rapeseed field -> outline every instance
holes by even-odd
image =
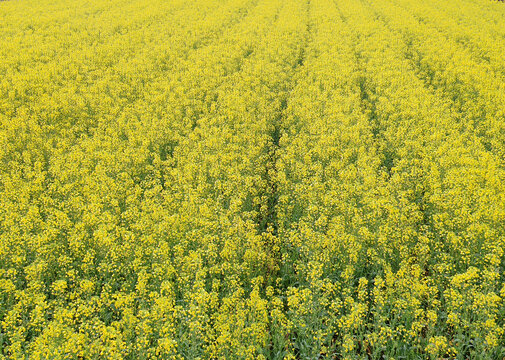
[[[11,0],[0,2],[0,359],[454,359],[505,359],[505,4],[488,0]]]

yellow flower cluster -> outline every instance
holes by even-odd
[[[501,359],[505,357],[505,62],[505,21],[503,4],[485,0],[448,2],[441,0],[118,0],[108,1],[0,1],[0,359]]]

